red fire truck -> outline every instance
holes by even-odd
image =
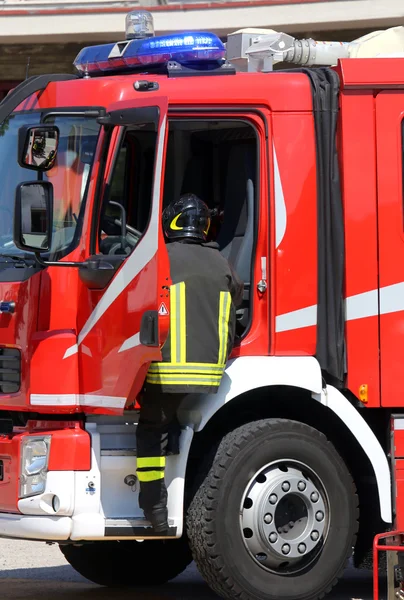
[[[403,370],[400,357],[404,343],[404,249],[403,180],[404,57],[352,57],[352,46],[301,41],[273,33],[239,32],[224,45],[214,34],[193,32],[155,38],[148,13],[129,14],[126,41],[83,49],[74,63],[79,74],[30,77],[10,92],[0,105],[0,406],[0,536],[57,543],[73,568],[98,584],[137,586],[167,582],[183,571],[193,558],[206,581],[221,597],[263,600],[320,599],[338,581],[351,554],[357,567],[367,562],[374,535],[404,524],[400,466],[404,457]],[[245,283],[244,302],[238,312],[237,343],[217,394],[184,400],[180,410],[180,453],[167,458],[170,530],[164,538],[155,534],[139,509],[136,470],[137,402],[150,361],[159,360],[171,312],[169,264],[161,224],[162,207],[184,192],[195,192],[208,203],[216,217],[211,234]],[[297,68],[272,69],[278,61],[295,63]]]

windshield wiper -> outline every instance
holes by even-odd
[[[37,262],[33,258],[26,256],[22,255],[0,254],[0,263],[12,263],[17,268],[34,265]]]

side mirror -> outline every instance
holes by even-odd
[[[14,224],[14,243],[20,250],[32,251],[36,253],[46,252],[50,250],[51,246],[53,215],[53,187],[51,183],[40,181],[34,181],[20,184],[17,188],[15,207]]]
[[[45,171],[49,170],[54,166],[56,159],[59,141],[59,128],[53,125],[42,125],[33,127],[22,127],[19,131],[19,162],[21,166],[39,171]]]

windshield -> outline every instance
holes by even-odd
[[[49,260],[55,260],[69,253],[77,243],[79,237],[88,182],[100,128],[95,119],[77,115],[61,114],[46,117],[41,120],[41,112],[13,113],[0,126],[0,255],[23,255],[23,252],[17,249],[13,242],[14,208],[16,189],[19,183],[41,179],[52,183],[54,199],[52,249],[48,256]],[[58,152],[56,162],[52,169],[44,173],[24,168],[18,164],[18,129],[23,126],[37,125],[42,122],[57,125],[60,132]]]

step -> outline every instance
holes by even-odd
[[[169,519],[169,529],[165,534],[155,533],[149,521],[143,518],[116,518],[118,519],[109,518],[105,520],[105,537],[137,537],[141,538],[154,537],[176,537],[177,529],[173,524],[173,521]]]

